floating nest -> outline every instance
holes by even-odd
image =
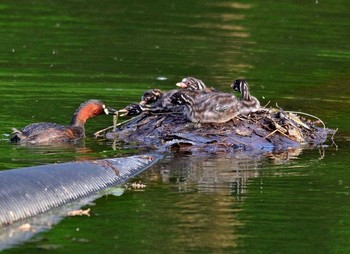
[[[175,113],[162,113],[154,114],[145,112],[138,116],[119,124],[110,132],[111,127],[96,133],[100,136],[101,132],[107,139],[119,141],[125,143],[131,143],[141,147],[153,148],[161,151],[176,150],[183,152],[201,152],[218,153],[222,152],[231,153],[239,150],[243,150],[253,152],[281,152],[299,148],[320,146],[326,141],[328,136],[331,135],[332,142],[336,131],[326,128],[323,122],[318,118],[308,114],[300,112],[287,112],[280,108],[278,109],[266,109],[252,113],[247,116],[242,115],[228,122],[219,124],[209,123],[201,124],[188,122],[183,115]],[[301,116],[307,116],[313,120],[307,119]]]

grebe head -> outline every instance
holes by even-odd
[[[143,111],[142,107],[138,104],[130,104],[123,109],[118,111],[119,113],[123,113],[119,116],[133,116],[141,114]]]
[[[156,102],[163,94],[163,92],[161,90],[157,89],[152,89],[145,92],[144,93],[141,98],[140,105],[142,105],[142,106]]]
[[[105,104],[101,101],[99,100],[91,99],[81,104],[74,114],[71,120],[70,125],[72,126],[76,126],[83,127],[86,121],[90,118],[103,114],[112,115],[116,114],[117,111],[111,108],[107,108]]]
[[[231,86],[233,89],[233,90],[238,92],[241,93],[241,97],[245,100],[251,100],[251,96],[250,95],[247,81],[243,79],[236,79]]]
[[[203,90],[207,87],[206,86],[202,80],[197,79],[193,77],[186,77],[180,82],[175,85],[177,86],[184,89],[193,90],[191,91],[198,90]]]

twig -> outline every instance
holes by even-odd
[[[274,134],[276,132],[280,130],[276,129],[270,133],[263,138],[266,139],[270,136]]]
[[[95,137],[101,134],[101,133],[113,128],[115,128],[125,124],[141,116],[135,116],[135,117],[128,119],[122,122],[115,125],[113,125],[98,131],[94,133],[94,135]]]
[[[325,150],[323,146],[319,146],[319,152],[320,156],[319,160],[320,160],[324,159],[325,155]]]
[[[338,128],[336,129],[335,130],[331,137],[332,145],[334,145],[336,149],[337,152],[338,149],[338,145],[335,143],[334,138],[335,135],[338,130]]]
[[[278,131],[279,133],[283,135],[289,139],[293,139],[291,137],[284,133],[279,130]]]
[[[94,136],[97,137],[102,133],[110,129],[114,128],[114,126],[110,126],[106,128],[105,128],[94,133]]]
[[[266,120],[267,119],[273,123],[273,124],[276,128],[277,129],[281,132],[280,130],[284,131],[282,132],[286,132],[288,131],[279,124],[271,118],[268,116],[266,116]]]
[[[323,121],[319,118],[313,115],[307,113],[295,111],[284,111],[288,113],[300,114],[315,118],[316,119],[322,124],[324,129],[326,129],[326,127]]]
[[[263,108],[265,108],[269,105],[271,101],[268,101],[264,106]]]
[[[290,121],[291,120],[290,124],[294,126],[295,128],[299,128],[293,123],[295,123],[307,129],[308,130],[310,130],[310,127],[305,124],[300,118],[298,115],[291,113],[290,113],[285,117],[288,117]]]
[[[113,132],[117,131],[116,130],[118,118],[118,111],[117,114],[113,116]]]
[[[279,111],[286,112],[283,110],[284,109],[280,107],[276,101],[276,107],[279,109],[281,110]]]

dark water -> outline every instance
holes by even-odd
[[[96,98],[115,108],[120,108],[131,102],[138,101],[141,93],[150,88],[170,89],[185,76],[192,75],[224,91],[230,91],[229,85],[235,79],[241,77],[247,78],[252,92],[263,103],[277,104],[287,110],[302,111],[319,116],[331,128],[340,128],[335,138],[338,148],[330,146],[324,149],[298,150],[282,154],[251,155],[237,154],[196,157],[187,155],[170,154],[160,163],[133,180],[146,184],[147,188],[126,190],[121,197],[109,196],[98,199],[91,207],[91,217],[68,217],[47,232],[39,234],[25,243],[3,252],[10,253],[188,253],[350,253],[350,215],[349,130],[350,65],[349,2],[345,0],[323,1],[181,1],[98,1],[2,1],[0,5],[0,85],[1,117],[0,170],[32,165],[118,156],[139,152],[129,147],[114,147],[111,141],[91,139],[92,132],[110,125],[112,121],[107,115],[89,121],[86,126],[89,137],[80,146],[60,147],[25,147],[9,144],[8,139],[12,127],[19,128],[33,122],[47,121],[67,123],[78,105],[87,99]]]

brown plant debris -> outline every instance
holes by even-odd
[[[141,182],[141,181],[137,182],[133,182],[131,185],[132,188],[137,189],[142,189],[146,188],[146,185],[142,183]]]
[[[85,210],[79,209],[81,210],[73,210],[68,212],[67,215],[70,216],[80,216],[85,215],[89,217],[90,217],[90,211],[91,209],[89,208]]]
[[[251,113],[247,116],[242,115],[228,122],[220,124],[210,123],[201,124],[188,122],[181,114],[171,113],[163,113],[159,114],[145,113],[118,124],[114,131],[105,132],[105,136],[110,139],[125,143],[130,143],[163,151],[171,149],[175,149],[180,151],[217,153],[218,152],[234,152],[236,149],[263,152],[276,152],[285,151],[292,148],[297,148],[311,146],[319,146],[325,142],[329,134],[334,134],[335,130],[327,129],[322,121],[318,118],[306,113],[285,111],[280,108],[271,108]],[[299,115],[307,116],[313,119],[307,119]]]
[[[18,227],[18,231],[19,230],[23,232],[33,231],[32,228],[32,226],[28,223],[26,223],[21,225]]]

